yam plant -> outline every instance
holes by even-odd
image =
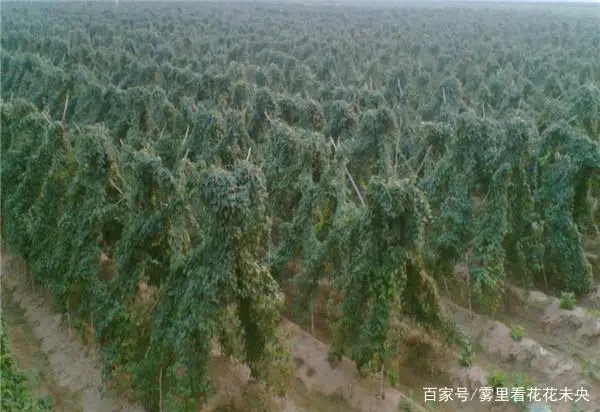
[[[516,12],[499,8],[378,8],[365,6],[343,10],[324,6],[121,4],[8,4],[3,9],[0,58],[2,74],[1,128],[1,230],[11,252],[25,260],[37,282],[50,291],[67,318],[90,324],[103,359],[105,380],[123,378],[150,411],[191,411],[207,401],[214,390],[209,367],[216,348],[248,364],[253,379],[271,384],[285,354],[276,329],[289,299],[314,321],[317,301],[326,295],[333,358],[347,354],[361,371],[383,372],[395,357],[398,331],[416,321],[432,334],[440,332],[451,342],[459,333],[440,299],[455,279],[457,264],[465,269],[457,289],[476,309],[499,310],[508,283],[553,293],[585,294],[597,276],[589,260],[589,245],[598,244],[600,233],[600,65],[591,57],[600,55],[600,14],[594,8],[553,6],[556,13],[543,13],[533,6]]]

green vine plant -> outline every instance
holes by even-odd
[[[26,261],[36,281],[51,292],[61,310],[91,326],[104,363],[104,379],[125,379],[148,410],[194,411],[214,393],[209,366],[216,350],[248,364],[254,381],[266,382],[282,393],[278,376],[290,376],[289,355],[277,330],[285,301],[282,290],[292,289],[299,311],[310,315],[313,332],[317,299],[328,294],[328,318],[333,334],[332,361],[347,354],[362,372],[392,376],[398,327],[415,321],[454,339],[457,330],[444,311],[438,287],[466,296],[472,310],[498,311],[507,283],[579,296],[591,288],[594,269],[585,253],[598,244],[600,213],[600,72],[588,56],[600,55],[597,18],[580,18],[576,11],[543,17],[529,10],[505,25],[505,17],[473,9],[461,14],[461,30],[430,37],[430,23],[446,28],[447,12],[411,10],[323,12],[320,20],[304,8],[291,5],[267,12],[244,6],[153,6],[149,8],[28,4],[9,7],[0,32],[3,98],[0,103],[2,163],[1,230],[12,252]],[[377,30],[363,30],[375,19],[383,21]],[[469,348],[464,365],[472,363]]]

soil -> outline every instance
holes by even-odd
[[[54,407],[57,412],[78,411],[79,407],[76,397],[68,389],[61,386],[52,374],[51,367],[46,356],[40,349],[40,343],[26,319],[19,305],[12,300],[10,293],[4,287],[1,294],[2,315],[6,323],[11,329],[8,337],[12,353],[15,357],[21,370],[27,376],[33,395],[39,398],[51,397],[54,401]]]
[[[141,407],[129,404],[102,387],[101,366],[93,353],[88,353],[85,347],[63,324],[61,315],[54,312],[41,291],[32,290],[24,274],[13,271],[7,257],[3,255],[1,272],[2,288],[2,304],[7,326],[10,330],[11,344],[20,369],[36,368],[41,379],[32,385],[35,392],[52,396],[56,411],[64,412],[144,412]]]
[[[480,402],[480,389],[489,385],[491,372],[504,387],[531,386],[539,388],[543,402],[543,388],[568,389],[575,393],[580,387],[588,390],[589,400],[575,403],[559,402],[545,402],[555,412],[600,412],[600,312],[597,308],[599,288],[595,289],[572,310],[560,309],[560,300],[536,291],[529,293],[511,286],[502,312],[494,318],[469,311],[456,303],[459,299],[445,299],[446,307],[460,325],[470,332],[476,342],[474,361],[468,369],[459,365],[459,348],[443,346],[412,328],[401,351],[399,374],[395,388],[385,383],[384,398],[379,397],[381,381],[375,377],[362,379],[351,361],[345,358],[333,367],[327,360],[329,337],[323,305],[318,306],[312,327],[294,316],[289,307],[287,318],[296,320],[298,325],[284,318],[280,329],[288,337],[289,347],[295,365],[293,385],[284,398],[272,398],[278,412],[384,412],[416,410],[474,412],[478,411],[517,412],[527,410],[528,400],[522,403]],[[32,285],[17,265],[7,255],[2,258],[2,303],[5,319],[19,366],[32,376],[31,385],[36,395],[52,397],[57,411],[103,412],[107,411],[142,412],[142,408],[101,385],[100,362],[95,353],[69,330],[63,317],[55,312],[47,293]],[[249,374],[247,367],[220,356],[217,349],[211,367],[219,391],[205,410],[215,412],[232,399],[243,406]],[[443,388],[467,387],[474,401],[424,402],[424,387]],[[517,375],[529,378],[529,384],[518,383]],[[290,298],[294,291],[285,290]]]
[[[15,354],[20,369],[26,369],[35,364],[41,378],[32,386],[36,394],[52,396],[57,412],[144,412],[140,406],[130,404],[124,396],[119,397],[111,390],[102,385],[100,363],[96,355],[74,333],[69,333],[67,323],[60,314],[56,313],[47,294],[31,284],[22,270],[22,266],[4,253],[1,273],[3,306],[6,313],[5,320],[13,340],[12,347],[17,349]],[[334,370],[327,362],[327,346],[313,338],[291,322],[283,321],[281,327],[289,337],[291,354],[300,364],[295,371],[295,384],[287,397],[274,399],[278,410],[282,412],[322,412],[397,411],[397,403],[403,396],[398,390],[387,390],[385,400],[377,399],[378,383],[365,380],[360,381],[356,368],[346,358]],[[219,392],[205,409],[214,410],[227,399],[239,397],[249,378],[248,368],[216,355],[211,366]]]

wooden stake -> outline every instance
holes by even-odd
[[[69,308],[69,301],[67,298],[67,316],[68,332],[68,336],[70,340],[71,338],[71,322]]]
[[[311,333],[313,336],[315,335],[314,330],[314,299],[311,299],[310,306],[311,325]]]
[[[432,146],[430,145],[427,150],[425,155],[420,165],[415,174],[416,174],[417,177],[422,168],[423,167],[428,155],[429,155],[430,149],[431,151]]]
[[[348,170],[345,164],[344,165],[344,169],[352,184],[363,206],[365,206],[366,205],[364,200],[354,180]]]
[[[90,313],[90,341],[88,345],[88,355],[89,353],[89,352],[94,350],[95,344],[95,332],[93,318],[93,313]]]
[[[468,254],[467,252],[466,261],[467,273],[466,280],[467,284],[468,300],[469,320],[473,321],[472,308],[472,295],[471,291],[470,278],[471,276],[468,264]]]
[[[109,182],[112,186],[114,188],[122,195],[124,195],[123,191],[116,185],[112,179],[109,179]]]
[[[381,373],[381,380],[380,395],[380,399],[385,399],[384,387],[385,383],[384,374],[385,366],[386,365],[382,364]]]
[[[395,172],[397,172],[398,159],[399,155],[399,145],[400,141],[401,133],[399,132],[396,139],[395,150],[394,169]]]
[[[443,276],[443,280],[446,292],[448,297],[450,297],[450,293],[446,277],[445,273]]]
[[[182,140],[181,147],[185,147],[184,146],[187,140],[189,131],[189,125],[187,125],[186,130],[183,141]]]
[[[63,111],[62,119],[61,122],[63,125],[64,126],[66,122],[66,116],[69,100],[69,95],[67,92],[67,94]]]
[[[355,191],[361,202],[364,207],[365,203],[363,198],[353,178],[349,172],[346,166],[346,162],[345,162],[343,167],[352,184]],[[330,140],[332,144],[336,151],[338,150],[339,144],[337,146],[336,144],[330,136]]]
[[[162,412],[162,403],[163,405],[162,398],[162,367],[159,372],[159,412]]]

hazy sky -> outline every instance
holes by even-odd
[[[424,3],[429,2],[444,3],[467,2],[488,2],[521,3],[596,3],[600,5],[600,0],[423,0]],[[395,3],[400,4],[407,1],[405,0],[307,0],[306,3],[359,3],[363,2],[372,3]],[[302,0],[298,0],[294,2],[302,3]],[[285,2],[285,0],[280,0],[278,1]],[[277,2],[278,0],[269,0]],[[257,2],[261,0],[253,0]]]
[[[419,3],[450,3],[471,2],[486,3],[484,2],[501,3],[585,3],[598,4],[600,7],[600,0],[229,0],[233,2],[257,2],[280,3],[293,3],[316,4],[345,4],[359,4],[363,3],[370,4],[391,4],[414,3],[415,1]],[[206,1],[220,1],[218,0],[203,0]],[[162,0],[166,2],[170,0]]]
[[[121,3],[127,3],[131,1],[138,2],[150,1],[159,3],[180,2],[208,2],[231,3],[241,2],[250,3],[281,3],[304,4],[308,5],[312,4],[349,5],[359,5],[363,4],[380,6],[387,5],[418,4],[446,4],[469,3],[568,3],[577,3],[596,4],[600,7],[600,0],[118,0]],[[87,0],[34,0],[32,1],[50,2],[54,1],[59,2],[68,1],[83,2]],[[20,0],[0,0],[0,4],[13,1],[17,2]],[[116,0],[90,0],[93,1],[115,2]],[[33,0],[22,0],[28,2]]]
[[[494,2],[517,3],[596,3],[600,5],[600,0],[419,0],[419,2],[428,3],[426,2],[444,3],[467,2]],[[416,0],[303,0],[231,0],[234,2],[238,1],[259,2],[263,1],[268,2],[277,2],[284,3],[288,2],[299,3],[376,3],[382,3],[399,4],[409,2],[413,2]]]
[[[335,4],[340,5],[347,4],[358,5],[362,4],[377,5],[400,5],[408,3],[434,4],[455,3],[507,3],[577,3],[596,4],[600,7],[600,0],[225,0],[225,2],[257,2],[276,3],[315,4]],[[201,1],[222,1],[220,0],[198,0]],[[128,0],[119,0],[123,2]],[[165,2],[170,0],[161,0]],[[145,1],[143,0],[135,0],[138,1]]]

